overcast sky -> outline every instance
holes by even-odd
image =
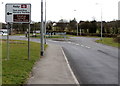
[[[87,20],[92,21],[90,20],[96,19],[98,21],[102,20],[101,19],[101,9],[102,7],[103,20],[107,21],[111,21],[115,19],[118,19],[118,1],[120,1],[120,0],[46,0],[47,4],[47,20],[55,21],[59,21],[61,19],[71,20],[76,17],[77,21],[83,20]],[[32,21],[33,21],[37,22],[41,20],[41,0],[0,0],[0,22],[5,22],[5,4],[8,3],[31,3],[32,5],[32,12],[31,17],[32,15]]]

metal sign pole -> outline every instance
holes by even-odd
[[[28,60],[30,60],[30,24],[29,22],[28,34]]]
[[[41,0],[41,56],[45,55],[44,54],[44,41],[43,28],[44,28],[43,25],[43,0]]]
[[[11,24],[7,23],[7,60],[9,60],[9,31],[10,25]]]

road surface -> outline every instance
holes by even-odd
[[[67,57],[71,67],[72,67],[73,71],[77,78],[80,84],[118,84],[118,48],[116,48],[108,46],[94,42],[94,41],[99,38],[95,38],[77,37],[73,37],[70,39],[65,40],[67,41],[59,40],[54,40],[48,39],[47,42],[48,43],[56,44],[61,46],[63,49]],[[21,36],[11,36],[10,39],[28,40],[25,37]],[[41,40],[37,39],[33,39],[32,37],[31,41],[35,41],[37,42]],[[3,38],[5,38],[4,36]]]

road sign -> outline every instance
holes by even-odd
[[[21,3],[16,4],[14,3],[8,3],[7,5],[6,3],[5,10],[5,20],[8,26],[10,25],[10,23],[28,23],[29,24],[28,35],[28,61],[30,58],[30,36],[29,38],[30,34],[30,30],[31,16],[31,4]],[[7,36],[7,57],[9,60],[9,33]],[[7,30],[11,29],[8,27]]]
[[[31,21],[31,4],[22,3],[20,4],[9,3],[7,4],[6,5],[6,9],[5,13],[6,11],[5,16],[5,21],[8,23],[30,23]]]

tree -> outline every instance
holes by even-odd
[[[48,23],[47,21],[46,28],[46,32],[48,32],[53,31],[53,27],[52,29],[53,25],[54,22],[50,21]]]
[[[97,25],[95,19],[93,22],[92,20],[89,24],[89,33],[96,33],[97,29]]]
[[[72,31],[76,31],[77,27],[77,22],[75,18],[72,20],[70,20],[69,26],[69,30]]]
[[[62,20],[58,20],[60,21],[56,23],[55,28],[56,26],[56,31],[60,31],[64,32],[66,27],[67,27],[67,23],[68,24],[66,20],[60,19]]]
[[[88,33],[89,25],[89,21],[80,21],[79,25],[79,29],[80,27],[84,33]]]

